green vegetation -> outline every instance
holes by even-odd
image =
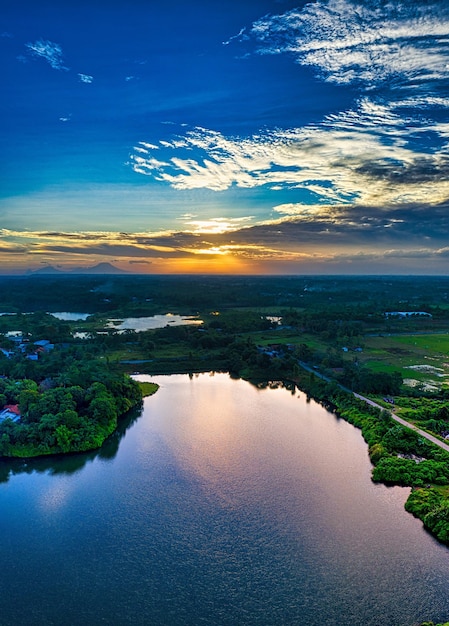
[[[370,458],[373,464],[373,480],[387,484],[413,487],[405,506],[407,510],[423,521],[426,528],[430,531],[442,542],[449,544],[449,453],[441,449],[419,436],[416,432],[397,424],[392,420],[389,412],[368,405],[344,391],[333,383],[329,383],[312,375],[307,378],[303,376],[299,385],[312,396],[332,408],[340,416],[360,429],[364,438],[368,445]]]
[[[3,324],[8,323],[16,333],[21,331],[21,336],[16,338],[15,346],[12,338],[4,337],[1,347],[9,353],[0,355],[0,408],[8,407],[12,415],[0,421],[0,456],[29,457],[52,454],[84,451],[98,448],[117,427],[119,417],[141,402],[142,396],[139,386],[128,376],[112,367],[94,351],[82,350],[80,346],[63,342],[54,344],[42,339],[42,333],[59,340],[72,338],[67,324],[45,314],[37,314],[5,316],[0,319]]]
[[[153,395],[157,391],[159,387],[156,383],[146,382],[138,382],[138,385],[141,391],[142,395],[142,397],[147,397]]]
[[[94,361],[90,361],[82,366],[71,366],[72,381],[76,377],[75,384],[69,381],[63,386],[48,377],[40,383],[31,379],[9,380],[0,380],[0,395],[5,404],[19,407],[21,415],[20,421],[15,422],[7,418],[0,423],[0,456],[29,457],[50,454],[84,451],[100,447],[106,438],[116,429],[119,417],[141,401],[140,388],[128,377],[111,373]]]
[[[412,488],[406,509],[419,517],[430,531],[442,541],[449,543],[449,455],[412,431],[391,421],[390,409],[408,421],[443,439],[449,435],[449,278],[317,277],[168,277],[123,276],[43,277],[1,279],[3,311],[16,314],[0,316],[0,346],[7,355],[0,355],[0,404],[18,404],[23,415],[19,423],[6,420],[0,424],[0,453],[21,456],[90,449],[99,445],[117,425],[117,417],[155,388],[134,385],[126,375],[136,371],[147,374],[220,370],[258,382],[278,380],[291,381],[359,428],[367,442],[375,480]],[[170,313],[196,316],[204,322],[201,326],[173,326],[140,332],[120,332],[107,326],[108,319]],[[85,321],[63,322],[47,312],[70,310],[92,314]],[[355,399],[350,391],[366,394],[385,408],[384,412]],[[48,339],[55,350],[33,356],[37,339]],[[11,331],[21,332],[26,342],[22,352],[18,354]]]

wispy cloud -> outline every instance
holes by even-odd
[[[176,189],[206,188],[220,192],[234,185],[244,188],[268,186],[272,189],[298,189],[309,195],[303,203],[349,204],[354,202],[372,205],[399,203],[422,200],[427,204],[440,202],[449,195],[449,160],[448,127],[416,116],[398,115],[397,108],[408,106],[408,102],[386,104],[363,98],[354,109],[326,117],[321,124],[298,128],[267,131],[251,137],[226,137],[217,131],[201,128],[194,129],[169,141],[163,140],[157,145],[142,142],[136,146],[131,162],[134,171],[167,183]],[[155,152],[164,156],[164,160],[154,157]]]
[[[62,48],[59,44],[46,40],[40,39],[33,43],[27,43],[26,47],[31,55],[37,57],[42,58],[48,62],[53,69],[68,71],[68,68],[64,64]]]
[[[198,218],[186,225],[190,232],[167,236],[166,244],[175,239],[191,250],[225,254],[254,259],[313,260],[348,263],[384,258],[443,263],[449,232],[448,204],[449,192],[449,99],[445,96],[449,74],[449,7],[439,0],[406,4],[367,0],[332,0],[314,2],[278,16],[266,16],[223,43],[227,46],[237,40],[256,43],[259,54],[290,54],[297,63],[315,67],[320,78],[341,85],[351,84],[358,95],[353,106],[313,124],[289,128],[266,129],[251,136],[227,136],[216,130],[198,127],[153,143],[139,142],[129,160],[135,172],[153,177],[177,190],[207,189],[219,192],[235,187],[248,189],[263,187],[272,194],[274,220],[234,224],[220,231],[220,222]],[[277,193],[284,199],[276,203]]]
[[[373,0],[330,0],[310,3],[301,9],[295,9],[280,15],[264,17],[255,22],[248,34],[257,41],[259,53],[266,54],[290,53],[298,63],[315,67],[326,80],[340,84],[357,83],[369,88],[388,81],[397,81],[398,85],[436,81],[449,78],[449,7],[444,0],[408,3]]]
[[[237,35],[232,36],[225,41],[222,42],[223,45],[228,45],[234,40],[247,40],[250,38],[249,37],[246,33],[246,27],[242,28],[241,29]]]
[[[89,84],[93,82],[94,78],[93,76],[82,73],[78,73],[79,80],[84,83]]]

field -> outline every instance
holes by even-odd
[[[420,384],[430,390],[439,388],[449,380],[449,333],[440,333],[436,334],[414,334],[391,336],[365,337],[363,341],[363,351],[359,356],[359,361],[374,371],[382,371],[386,372],[399,371],[404,379],[406,385],[413,386]]]

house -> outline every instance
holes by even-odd
[[[20,411],[18,405],[16,404],[14,405],[5,405],[3,409],[0,413],[0,420],[2,421],[6,419],[10,419],[13,421],[18,421],[21,417]]]
[[[14,352],[13,351],[2,348],[0,348],[0,352],[1,352],[8,358],[12,358],[10,357],[14,356]]]
[[[54,347],[54,343],[53,345],[49,340],[42,339],[44,340],[39,340],[33,343],[38,348],[40,348],[43,352],[47,352],[51,351]]]

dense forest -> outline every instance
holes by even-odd
[[[206,276],[110,275],[42,275],[0,277],[0,287],[2,291],[1,310],[8,312],[79,310],[91,312],[111,312],[119,310],[123,314],[146,315],[181,308],[184,313],[238,307],[304,307],[308,318],[321,325],[327,319],[353,319],[356,311],[357,315],[369,319],[389,310],[402,309],[405,303],[418,311],[432,306],[435,312],[449,302],[449,277],[321,276]],[[321,313],[317,319],[315,311]]]

